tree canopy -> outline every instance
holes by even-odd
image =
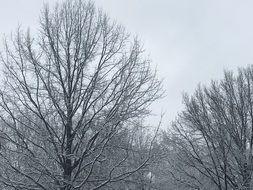
[[[5,49],[1,55],[1,62],[4,66],[4,74],[5,78],[0,93],[1,150],[0,177],[2,188],[19,189],[59,189],[63,190],[78,189],[94,189],[104,188],[109,189],[111,184],[125,179],[145,166],[151,157],[152,140],[150,140],[142,159],[134,165],[130,164],[137,146],[134,142],[135,137],[133,132],[150,113],[149,105],[162,96],[161,83],[157,78],[156,73],[150,69],[150,60],[146,58],[145,53],[139,40],[130,36],[123,27],[110,20],[108,16],[96,8],[92,2],[86,2],[78,0],[69,0],[56,5],[54,9],[45,6],[42,10],[38,34],[32,35],[29,31],[23,32],[20,28],[11,40],[6,40]]]

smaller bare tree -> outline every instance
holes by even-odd
[[[179,175],[184,176],[184,178],[177,176],[178,179],[182,179],[181,182],[196,184],[201,185],[205,178],[219,190],[238,189],[251,189],[252,170],[253,158],[253,89],[253,68],[250,66],[245,69],[239,69],[237,77],[231,72],[225,72],[224,79],[219,82],[213,81],[210,87],[199,87],[196,91],[194,95],[190,97],[186,95],[184,99],[185,108],[173,125],[173,133],[170,137],[176,157],[177,163],[179,163],[175,169]]]

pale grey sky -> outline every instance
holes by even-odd
[[[132,0],[95,0],[96,4],[107,12],[110,17],[126,27],[126,29],[134,35],[138,35],[144,43],[144,47],[158,69],[159,77],[164,78],[164,87],[166,91],[166,97],[162,100],[153,106],[155,113],[166,111],[164,119],[164,125],[168,125],[182,108],[182,92],[187,92],[192,93],[199,83],[207,84],[213,79],[221,79],[224,69],[236,70],[237,67],[245,66],[249,64],[253,64],[253,1],[247,0],[240,1],[236,0]],[[8,35],[20,24],[24,27],[30,26],[31,29],[36,31],[38,27],[38,19],[43,2],[48,2],[53,5],[57,0],[0,0],[0,37],[2,38],[4,33]]]

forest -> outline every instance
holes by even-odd
[[[182,98],[184,107],[167,128],[162,127],[165,115],[161,114],[160,119],[155,125],[148,123],[152,113],[151,105],[167,96],[162,82],[153,66],[140,39],[129,34],[125,27],[116,22],[96,6],[92,1],[67,0],[52,7],[46,5],[41,9],[39,27],[35,34],[28,29],[18,28],[12,37],[4,40],[0,60],[2,72],[0,95],[0,189],[7,190],[147,190],[248,190],[253,189],[252,175],[253,171],[253,66],[238,68],[237,73],[226,69],[221,80],[212,80],[209,85],[197,85],[193,94],[184,93]]]

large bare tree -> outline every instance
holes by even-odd
[[[185,108],[173,125],[174,131],[169,135],[170,151],[174,153],[175,159],[171,160],[174,170],[175,177],[182,185],[183,183],[196,189],[210,189],[206,185],[211,184],[214,189],[224,190],[233,189],[247,190],[252,189],[253,159],[253,67],[249,66],[244,69],[239,69],[237,76],[231,72],[225,72],[224,78],[220,81],[213,81],[210,87],[199,87],[196,91],[194,95],[190,97],[186,95],[184,99]]]
[[[33,36],[28,32],[24,33],[20,28],[14,37],[6,41],[4,50],[1,55],[1,62],[4,66],[4,73],[5,77],[0,95],[1,145],[0,181],[5,189],[59,189],[63,190],[78,189],[98,189],[117,181],[122,180],[141,168],[146,164],[149,158],[149,152],[144,160],[135,167],[122,169],[129,158],[129,152],[131,148],[131,138],[124,138],[124,130],[133,128],[140,121],[150,114],[149,105],[161,96],[161,84],[150,67],[150,61],[146,58],[140,42],[136,39],[132,40],[122,27],[111,21],[103,12],[96,9],[93,3],[79,0],[69,0],[50,9],[46,5],[41,12],[39,33]],[[111,160],[106,156],[110,153],[120,155]],[[112,146],[113,142],[118,142],[117,146]],[[102,169],[106,162],[107,170]]]

